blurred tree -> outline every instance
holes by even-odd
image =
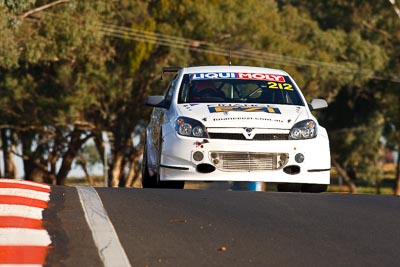
[[[91,93],[81,91],[82,95],[78,97],[85,107],[82,111],[85,120],[93,124],[97,130],[94,134],[97,146],[101,155],[104,155],[105,145],[102,136],[102,132],[108,135],[111,147],[111,155],[108,159],[110,186],[118,186],[126,174],[124,170],[129,168],[132,164],[133,155],[141,153],[134,145],[133,134],[137,125],[141,124],[144,112],[142,104],[149,88],[149,81],[153,80],[154,69],[160,59],[151,44],[132,41],[122,35],[117,38],[110,38],[105,36],[103,41],[111,47],[113,52],[112,57],[107,62],[104,69],[92,76],[82,76],[82,81]],[[98,23],[98,30],[103,33],[109,33],[105,29],[118,31],[122,29],[130,29],[134,26],[146,30],[154,30],[154,20],[147,13],[147,3],[124,1],[110,3],[107,10],[98,15],[108,24]]]
[[[327,127],[331,137],[332,156],[337,167],[343,169],[347,166],[352,166],[359,170],[363,170],[367,180],[377,179],[376,184],[379,184],[381,168],[378,163],[380,159],[380,140],[384,125],[396,123],[397,118],[388,114],[393,114],[392,109],[398,109],[399,103],[393,99],[397,99],[399,78],[397,74],[399,69],[399,49],[399,28],[400,21],[393,10],[389,1],[372,2],[335,0],[331,1],[315,1],[279,0],[279,5],[282,9],[289,5],[296,7],[299,12],[309,14],[313,20],[317,22],[320,28],[326,32],[341,32],[343,37],[340,52],[336,57],[336,59],[355,63],[361,71],[351,73],[352,78],[341,83],[332,83],[337,89],[338,94],[335,98],[331,98],[331,104],[327,111],[323,113],[321,120]]]
[[[95,145],[94,142],[86,142],[82,147],[74,161],[76,165],[81,167],[85,174],[87,181],[89,185],[94,185],[93,174],[93,169],[94,169],[96,165],[103,163],[103,160],[101,155],[100,157],[98,150]]]
[[[36,5],[35,1],[31,1],[21,9],[12,9],[0,4],[8,17],[15,19],[8,27],[12,33],[7,38],[16,40],[16,46],[19,53],[13,63],[2,66],[0,86],[1,109],[5,112],[1,113],[3,137],[17,136],[18,145],[22,147],[22,155],[24,166],[25,178],[33,180],[43,180],[49,183],[63,184],[71,167],[72,161],[80,147],[91,135],[87,131],[88,125],[82,124],[78,110],[82,109],[81,103],[72,97],[83,88],[76,86],[78,76],[83,72],[87,75],[91,75],[92,70],[103,63],[107,55],[98,45],[99,41],[97,32],[93,31],[94,27],[95,15],[89,20],[85,19],[94,11],[83,4],[79,5],[64,4],[70,1],[55,1],[61,5],[44,5],[52,10],[41,10],[43,2]],[[25,9],[43,11],[35,12],[28,16],[20,16],[29,13]],[[56,168],[57,160],[62,160],[60,169]],[[3,149],[6,144],[3,139]],[[10,145],[7,151],[12,150]]]
[[[387,141],[387,147],[394,151],[397,151],[397,158],[395,175],[394,194],[396,195],[400,195],[400,104],[400,88],[397,84],[397,86],[389,86],[388,89],[389,92],[387,92],[390,97],[385,97],[383,101],[383,105],[387,107],[385,110],[385,128],[383,134]]]

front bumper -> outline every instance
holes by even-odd
[[[299,183],[330,184],[330,158],[329,141],[327,136],[319,135],[315,139],[301,140],[274,140],[264,141],[207,139],[186,137],[178,135],[174,132],[169,132],[163,139],[160,167],[160,181],[176,181],[180,180],[195,181],[254,181],[288,183]],[[216,153],[220,155],[235,155],[231,164],[221,165],[219,157],[215,157]],[[304,156],[304,161],[300,163],[295,161],[295,156],[300,153]],[[206,173],[199,171],[199,165],[209,167]],[[201,154],[194,152],[201,152],[204,158],[193,156]],[[225,162],[231,158],[226,157]],[[223,166],[233,166],[228,168]],[[280,165],[284,162],[284,166]]]

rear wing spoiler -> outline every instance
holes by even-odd
[[[162,70],[160,80],[163,80],[164,74],[165,73],[173,73],[177,72],[182,68],[180,67],[164,67]]]

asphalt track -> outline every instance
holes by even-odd
[[[131,266],[400,266],[400,198],[392,196],[286,193],[238,191],[146,189],[107,188],[95,188],[113,226]],[[44,211],[44,223],[52,239],[52,248],[47,258],[47,266],[101,266],[105,260],[100,257],[75,187],[52,187],[49,208]]]

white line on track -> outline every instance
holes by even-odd
[[[13,246],[22,246],[26,245],[33,246],[47,246],[51,244],[51,240],[49,235],[46,230],[34,229],[12,228],[0,228],[0,245]]]
[[[101,258],[105,267],[114,266],[131,266],[128,258],[120,242],[116,232],[96,191],[93,187],[88,187],[76,186],[79,195],[80,201],[84,211],[86,220],[92,232],[93,237]]]
[[[15,196],[24,197],[41,200],[44,201],[49,201],[50,199],[50,194],[45,192],[41,192],[28,189],[7,188],[0,188],[0,195],[6,195]]]
[[[15,216],[33,219],[42,220],[42,211],[45,209],[41,208],[34,207],[22,205],[6,204],[0,204],[0,216]]]

